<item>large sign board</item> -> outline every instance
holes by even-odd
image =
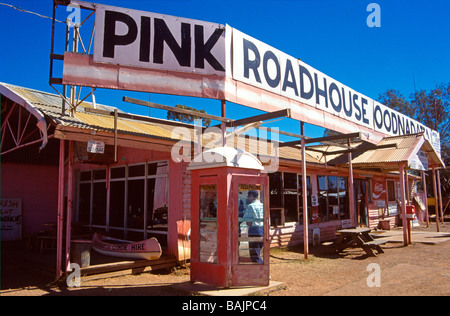
[[[101,87],[222,99],[270,111],[290,107],[295,119],[346,133],[354,129],[366,132],[379,140],[383,137],[423,132],[439,155],[440,141],[439,134],[419,122],[385,106],[337,81],[303,62],[229,26],[213,23],[141,11],[95,4],[96,11],[94,53],[92,60],[86,60],[77,55],[66,53],[64,62],[63,83]]]
[[[251,85],[300,102],[329,113],[362,126],[367,127],[386,135],[400,135],[424,132],[426,138],[433,144],[438,145],[439,134],[424,125],[344,85],[301,61],[282,52],[233,28],[232,42],[233,78]],[[436,151],[441,151],[435,146]]]
[[[146,68],[195,73],[225,75],[225,27],[219,24],[147,12],[120,8],[102,5],[96,5],[95,27],[96,39],[94,43],[94,62],[101,63],[107,63]]]

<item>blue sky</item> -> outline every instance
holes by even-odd
[[[374,99],[378,99],[379,94],[390,88],[397,89],[407,97],[416,89],[433,89],[438,83],[450,81],[450,0],[419,1],[415,0],[281,0],[209,1],[191,0],[178,1],[174,0],[99,0],[94,2],[230,25],[235,28],[290,55],[301,59],[308,64],[349,87]],[[0,4],[0,38],[1,42],[0,59],[0,81],[51,92],[55,92],[48,84],[51,31],[51,21],[34,15],[17,11]],[[125,111],[148,114],[148,109],[123,103],[121,99],[123,95],[131,96],[173,106],[179,103],[202,108],[213,114],[220,115],[220,101],[160,95],[137,94],[124,91],[98,90],[96,94],[97,102],[117,106]],[[0,0],[2,2],[47,16],[52,16],[52,0]],[[366,22],[368,16],[367,5],[374,2],[380,6],[381,27],[369,27]],[[227,107],[227,116],[235,119],[262,113],[230,103]],[[299,123],[288,119],[273,124],[283,126],[283,130],[299,133]],[[321,136],[322,129],[308,126],[306,132],[308,136]],[[59,10],[57,18],[64,20],[69,13]],[[151,115],[165,117],[164,113],[152,109]],[[61,69],[63,64],[55,64]],[[56,40],[63,41],[60,35]]]

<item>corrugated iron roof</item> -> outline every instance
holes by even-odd
[[[356,167],[374,167],[382,169],[392,169],[392,167],[388,167],[388,164],[394,164],[402,162],[409,162],[414,154],[421,150],[428,152],[428,159],[437,165],[444,165],[428,141],[424,138],[423,133],[418,133],[416,134],[405,135],[399,136],[387,137],[380,141],[375,148],[358,151],[352,153],[352,164]],[[327,157],[329,165],[348,165],[348,155],[337,155],[339,156]],[[385,148],[376,148],[387,145],[394,145],[397,147]],[[363,148],[368,145],[362,144],[357,145]]]
[[[396,145],[397,147],[390,148],[386,148],[371,150],[366,151],[352,159],[352,164],[365,164],[378,163],[399,162],[408,161],[411,152],[411,148],[415,147],[422,136],[421,134],[416,134],[414,135],[410,135],[391,137],[385,138],[376,146],[389,145]]]
[[[66,109],[66,115],[61,116],[62,106],[62,97],[56,94],[45,92],[4,83],[0,83],[18,95],[32,104],[47,117],[50,123],[83,129],[93,129],[103,131],[114,131],[114,117],[112,116],[86,112],[84,108],[93,108],[92,103],[83,101],[77,109],[75,117],[70,117],[68,109]],[[171,133],[177,127],[172,124],[152,123],[124,118],[118,118],[117,125],[118,132],[144,136],[162,138],[177,141],[181,139],[181,135]],[[255,147],[251,141],[245,140],[242,144],[248,152],[255,154],[267,153],[270,157],[275,155],[270,143],[265,141],[258,141]],[[279,149],[279,158],[300,161],[301,159],[301,152],[300,148],[295,148],[283,147]],[[205,133],[202,138],[203,146],[210,147],[212,139],[221,140],[221,135],[217,133]],[[95,108],[113,112],[115,107],[97,104]],[[306,157],[308,162],[319,163],[321,162],[307,153]]]
[[[6,87],[21,97],[29,102],[47,117],[53,124],[73,127],[85,129],[93,129],[107,131],[114,131],[114,117],[103,115],[85,112],[84,108],[93,108],[92,103],[84,101],[78,107],[75,117],[70,117],[66,108],[66,115],[62,116],[62,97],[58,95],[27,88],[1,83]],[[118,118],[117,125],[118,132],[138,135],[159,137],[169,139],[174,139],[171,134],[174,127],[171,125],[166,125],[162,124],[145,122],[123,118]],[[97,104],[95,108],[113,112],[115,108],[110,106]],[[124,111],[117,110],[122,113]]]

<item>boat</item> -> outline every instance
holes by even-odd
[[[159,259],[162,253],[161,247],[157,239],[153,237],[149,239],[137,242],[118,239],[114,238],[98,233],[94,233],[92,240],[92,248],[99,253],[105,255],[123,258],[152,260]]]

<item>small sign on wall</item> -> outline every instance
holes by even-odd
[[[1,225],[1,240],[4,241],[21,240],[22,236],[22,215],[21,198],[0,198],[0,213],[1,217],[0,221]]]
[[[318,199],[318,195],[316,194],[312,194],[311,197],[311,203],[313,207],[315,206],[319,206]]]
[[[343,229],[350,228],[354,227],[353,226],[352,221],[351,219],[346,219],[348,220],[342,220],[341,223]]]
[[[87,152],[90,153],[95,153],[104,154],[105,150],[105,146],[104,142],[93,140],[89,140],[87,144]]]

